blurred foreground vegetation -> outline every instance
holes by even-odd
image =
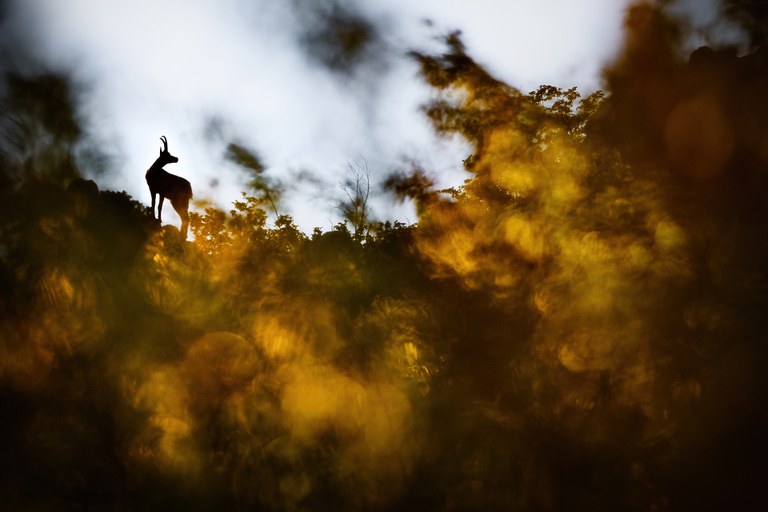
[[[720,510],[764,506],[768,336],[768,201],[768,61],[764,48],[738,58],[732,51],[705,48],[681,59],[672,22],[647,4],[630,10],[624,53],[606,73],[607,91],[582,98],[577,91],[545,86],[526,95],[494,78],[467,54],[458,35],[447,36],[444,55],[412,54],[436,97],[424,110],[439,132],[462,135],[474,149],[464,164],[471,176],[463,186],[439,192],[423,170],[406,170],[387,179],[386,189],[417,204],[418,224],[375,223],[367,219],[358,179],[341,211],[347,219],[329,232],[302,233],[286,215],[271,217],[277,197],[263,180],[228,212],[210,208],[192,216],[193,242],[182,242],[174,226],[157,226],[143,205],[124,193],[101,190],[81,179],[74,147],[80,136],[64,76],[7,75],[3,104],[0,216],[0,507],[9,510]]]

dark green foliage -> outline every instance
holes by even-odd
[[[383,44],[383,39],[376,22],[349,2],[342,0],[292,0],[295,15],[300,25],[299,40],[311,62],[322,66],[328,70],[348,78],[358,73],[361,69],[373,64],[378,65]]]

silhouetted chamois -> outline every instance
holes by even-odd
[[[162,168],[165,164],[178,162],[178,158],[168,153],[168,143],[165,136],[160,136],[164,146],[160,151],[160,155],[148,170],[145,176],[152,196],[151,205],[153,218],[155,210],[156,195],[160,195],[157,212],[157,219],[162,222],[161,216],[164,198],[168,198],[181,219],[181,234],[186,240],[189,220],[188,208],[190,200],[193,196],[190,182],[183,178],[169,173]]]

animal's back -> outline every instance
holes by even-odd
[[[193,196],[192,188],[191,187],[191,183],[187,180],[183,178],[179,178],[184,182],[184,191],[183,189],[184,194],[182,195],[185,195],[187,200],[191,199]]]
[[[173,175],[170,175],[177,180],[176,185],[178,186],[167,189],[166,197],[172,201],[189,201],[193,195],[190,182],[184,178]]]
[[[186,200],[190,200],[193,195],[190,182],[184,178],[170,173],[162,169],[147,173],[147,181],[151,189],[153,184],[156,191],[164,197],[173,201]]]

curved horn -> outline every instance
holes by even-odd
[[[168,151],[168,145],[167,138],[164,136],[159,137],[164,144],[164,151]]]

